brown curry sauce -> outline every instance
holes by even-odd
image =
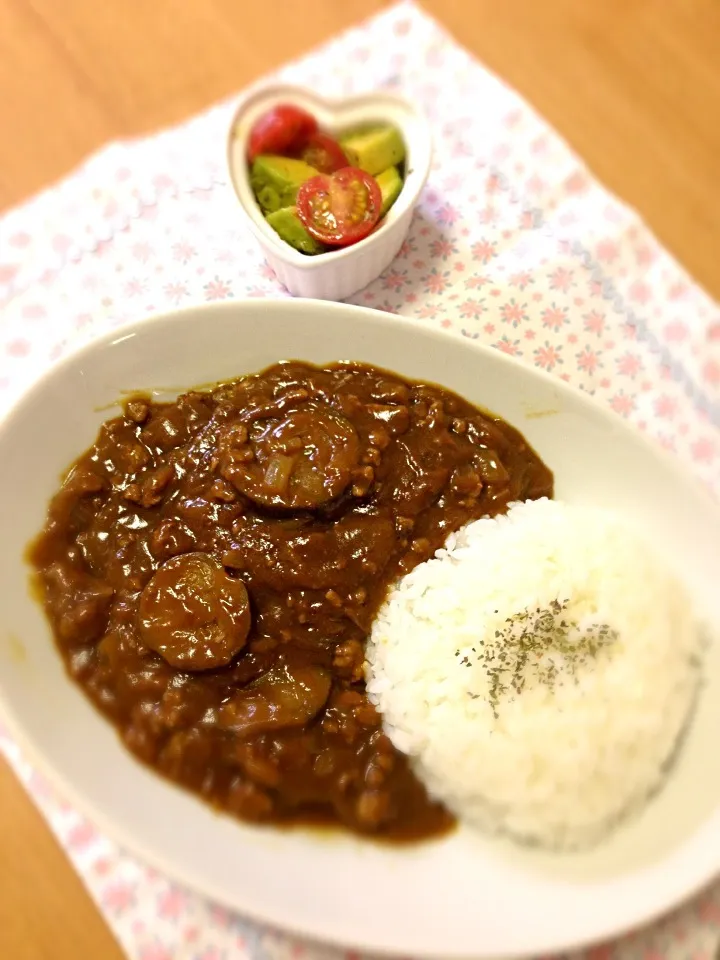
[[[448,813],[432,800],[382,731],[380,717],[366,698],[363,673],[364,645],[374,616],[393,581],[435,552],[450,532],[478,517],[500,513],[514,500],[552,495],[552,475],[516,430],[441,387],[410,382],[386,371],[350,362],[323,368],[290,361],[207,391],[189,391],[171,403],[154,403],[142,395],[127,400],[123,415],[104,423],[93,446],[76,462],[50,504],[46,526],[29,551],[54,635],[68,672],[117,729],[127,747],[146,764],[222,809],[248,821],[337,823],[358,832],[397,841],[439,834],[453,823]]]

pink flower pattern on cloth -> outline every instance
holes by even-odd
[[[538,366],[594,395],[683,459],[716,494],[720,491],[720,309],[677,265],[632,212],[599,186],[569,149],[527,105],[444,34],[436,24],[410,3],[401,3],[280,72],[281,80],[327,90],[327,77],[334,77],[337,97],[380,86],[401,91],[421,104],[433,124],[436,148],[432,172],[401,253],[385,274],[352,300],[486,343]],[[233,107],[227,102],[175,129],[143,141],[113,144],[91,159],[75,175],[0,219],[0,403],[4,409],[28,382],[78,340],[156,310],[207,300],[285,295],[240,221],[224,168],[224,137]],[[305,943],[246,921],[182,888],[117,849],[31,769],[11,740],[0,735],[0,745],[53,829],[130,958],[134,960],[298,960],[342,960],[341,951]],[[720,884],[658,924],[611,944],[574,954],[572,960],[709,960],[720,938]]]

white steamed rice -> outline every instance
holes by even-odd
[[[691,714],[699,683],[701,638],[687,594],[647,545],[632,534],[621,520],[600,511],[544,500],[513,504],[506,516],[476,521],[449,538],[444,548],[397,583],[375,621],[367,652],[367,690],[383,716],[384,728],[396,747],[411,757],[415,771],[434,795],[462,820],[547,847],[571,849],[596,843],[622,818],[639,808],[660,786]],[[502,665],[497,656],[519,650],[517,614],[551,610],[554,600],[565,604],[553,620],[567,623],[564,654],[554,649],[532,650],[526,664]],[[608,626],[603,644],[596,626]],[[595,637],[595,652],[587,647],[587,636]]]

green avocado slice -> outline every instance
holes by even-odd
[[[286,243],[301,252],[310,255],[316,255],[324,252],[324,247],[315,238],[310,235],[300,220],[295,206],[289,206],[267,214],[266,219],[268,223]]]
[[[381,173],[377,175],[376,180],[381,192],[382,202],[380,217],[384,217],[396,200],[402,189],[403,185],[403,181],[398,169],[394,166],[388,168]]]
[[[399,131],[390,125],[366,129],[347,135],[339,141],[352,166],[358,167],[371,175],[375,176],[390,167],[400,165],[405,158],[405,145]]]
[[[258,156],[252,164],[250,175],[251,187],[262,210],[267,213],[294,205],[299,187],[306,181],[319,174],[315,168],[301,160],[268,154]]]

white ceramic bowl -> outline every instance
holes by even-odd
[[[337,300],[347,298],[377,278],[396,256],[409,229],[413,211],[429,173],[431,161],[431,137],[428,123],[411,103],[396,95],[382,92],[336,101],[326,100],[309,91],[290,86],[273,86],[257,90],[240,102],[231,125],[228,142],[228,160],[230,176],[240,205],[240,212],[260,245],[268,262],[284,286],[295,296]],[[389,122],[401,131],[406,147],[406,178],[400,195],[380,225],[369,237],[354,245],[315,256],[304,255],[282,240],[267,223],[256,201],[250,184],[246,157],[248,138],[253,125],[260,115],[278,103],[292,103],[310,112],[317,120],[322,129],[336,135],[351,128],[374,122]]]
[[[346,358],[382,365],[413,378],[439,381],[502,415],[519,428],[556,472],[558,495],[573,502],[603,505],[631,519],[672,558],[707,614],[720,621],[720,518],[710,499],[688,479],[681,466],[651,446],[614,415],[566,385],[495,350],[382,313],[327,302],[254,300],[195,308],[159,317],[109,334],[62,361],[33,386],[0,426],[0,528],[3,534],[0,571],[3,594],[0,637],[0,703],[11,727],[34,761],[57,781],[69,798],[128,849],[197,890],[248,915],[318,938],[359,948],[425,957],[508,958],[550,953],[616,934],[669,908],[713,878],[720,868],[720,750],[720,664],[717,646],[710,649],[707,687],[681,761],[665,789],[636,821],[630,822],[594,853],[556,857],[520,850],[461,830],[438,842],[406,848],[381,847],[350,836],[258,829],[221,816],[137,763],[65,674],[41,611],[30,595],[23,551],[43,522],[47,501],[58,485],[60,473],[90,442],[122,390],[172,385],[174,389],[254,371],[288,356],[321,363]]]

